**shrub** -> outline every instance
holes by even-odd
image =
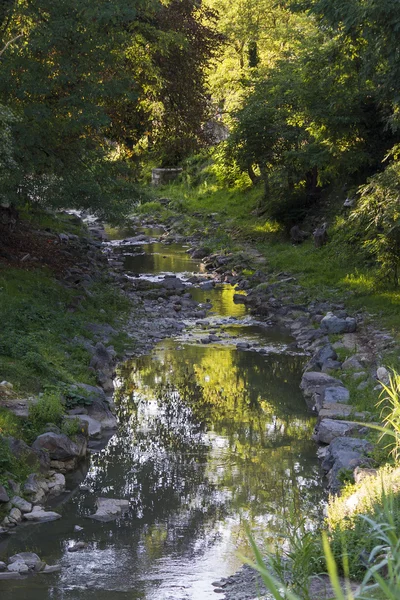
[[[46,391],[39,399],[37,403],[31,405],[29,411],[29,418],[33,434],[39,435],[47,423],[52,423],[58,426],[61,424],[63,413],[64,415],[64,409],[60,398],[60,394],[54,391]]]
[[[375,259],[379,267],[382,279],[390,280],[397,286],[399,282],[400,252],[400,209],[399,205],[400,185],[400,162],[397,157],[400,147],[396,147],[392,152],[395,157],[394,161],[389,164],[384,171],[373,176],[368,183],[360,188],[358,205],[353,214],[353,220],[362,237],[362,245]]]

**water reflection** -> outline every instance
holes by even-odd
[[[80,492],[62,508],[63,518],[57,522],[26,529],[24,537],[9,541],[8,552],[36,548],[49,563],[61,561],[63,568],[59,575],[16,582],[2,582],[1,600],[91,599],[204,600],[215,597],[210,582],[234,571],[241,564],[236,555],[237,549],[246,550],[244,523],[249,520],[256,532],[266,531],[272,537],[279,531],[279,510],[290,503],[309,516],[317,515],[322,494],[319,471],[310,437],[315,420],[306,413],[304,401],[297,388],[302,364],[302,357],[237,352],[232,347],[187,345],[179,350],[176,341],[158,345],[152,355],[126,363],[120,373],[119,408],[122,428],[103,451],[93,456],[86,480],[91,492]],[[130,499],[130,511],[117,522],[102,524],[85,518],[94,509],[94,500],[98,495]],[[88,541],[88,549],[75,555],[67,552],[68,545],[77,539]],[[85,527],[78,536],[72,532],[75,523]]]
[[[166,245],[159,242],[154,242],[137,246],[124,246],[123,249],[124,266],[127,271],[134,274],[167,273],[173,272],[177,274],[188,273],[197,273],[201,271],[201,262],[192,258],[187,253],[187,249],[180,244],[174,244]]]

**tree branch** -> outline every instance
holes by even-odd
[[[24,36],[24,33],[21,33],[12,39],[7,42],[4,47],[0,52],[0,58],[9,46],[11,44],[16,41],[20,38]]]

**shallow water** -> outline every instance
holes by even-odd
[[[236,551],[247,552],[245,524],[249,523],[258,538],[271,538],[279,534],[283,510],[291,507],[311,520],[319,515],[323,492],[314,444],[310,440],[315,421],[307,411],[299,386],[304,357],[297,353],[286,354],[283,349],[292,341],[286,332],[253,322],[242,305],[233,305],[233,289],[221,287],[204,293],[204,301],[212,295],[214,317],[222,331],[237,338],[250,339],[269,348],[265,355],[252,351],[239,351],[231,343],[203,345],[185,339],[167,340],[157,345],[152,354],[125,363],[119,372],[117,401],[121,427],[105,448],[91,457],[90,464],[82,467],[81,478],[90,489],[89,493],[76,488],[78,473],[69,484],[76,492],[57,509],[63,514],[59,521],[21,528],[6,544],[0,545],[0,554],[10,555],[17,551],[34,550],[50,564],[61,562],[61,574],[41,575],[20,581],[0,582],[0,600],[95,600],[204,600],[216,598],[211,582],[233,573],[242,563]],[[101,523],[87,519],[98,496],[130,499],[130,511],[115,523]],[[67,547],[78,540],[87,541],[88,550],[69,554]],[[151,259],[142,273],[159,274],[160,265]],[[180,270],[185,249],[181,247],[175,258]],[[85,528],[81,533],[73,533],[74,524]],[[235,321],[224,320],[237,309]]]

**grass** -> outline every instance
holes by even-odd
[[[94,384],[94,375],[88,370],[90,356],[83,346],[72,341],[77,335],[90,339],[91,335],[86,326],[90,322],[115,324],[118,318],[128,310],[128,304],[124,297],[120,296],[106,280],[92,286],[90,294],[83,297],[78,311],[69,313],[68,307],[74,297],[83,294],[63,288],[50,274],[42,271],[25,271],[18,269],[1,269],[0,274],[0,311],[3,317],[0,345],[0,370],[2,378],[12,382],[17,392],[26,393],[36,393],[59,381],[70,383],[78,381],[90,384]],[[123,345],[123,339],[117,339],[119,348]]]

